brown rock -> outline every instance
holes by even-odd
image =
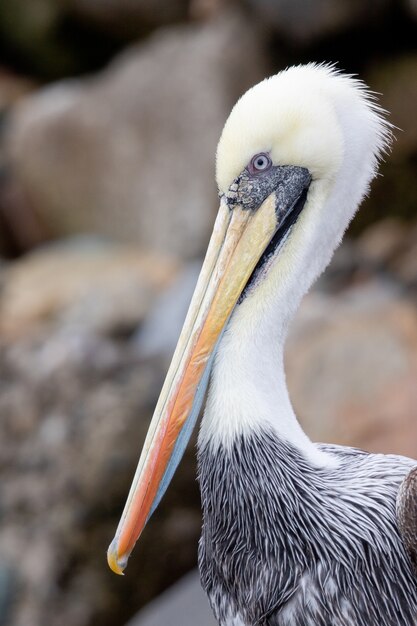
[[[5,165],[7,161],[4,146],[4,131],[7,125],[7,111],[35,88],[35,83],[23,77],[18,76],[0,66],[0,117],[2,115],[0,131],[0,256],[8,256],[24,249],[31,244],[39,243],[40,239],[36,221],[28,205],[23,201],[21,190],[16,189],[9,177]]]
[[[76,240],[45,246],[9,265],[3,272],[2,290],[0,296],[0,332],[9,337],[31,332],[42,323],[59,320],[62,326],[75,325],[89,331],[108,333],[124,327],[133,329],[148,309],[159,290],[171,281],[176,271],[176,264],[162,257],[139,252],[134,246],[112,244],[86,239]]]
[[[374,270],[383,270],[402,286],[413,293],[417,288],[417,224],[404,222],[394,218],[387,218],[369,226],[358,238],[355,243],[357,255],[362,265]]]
[[[393,145],[393,149],[390,161],[394,160],[399,161],[414,154],[417,149],[417,123],[415,112],[417,105],[417,54],[409,54],[375,65],[367,74],[366,81],[376,93],[381,94],[379,99],[381,104],[389,113],[389,121],[397,127],[394,131],[396,139]]]
[[[417,373],[417,318],[415,306],[404,300],[399,299],[395,292],[383,284],[373,283],[351,289],[338,297],[314,293],[306,299],[300,311],[289,342],[287,358],[288,379],[294,405],[306,429],[314,439],[361,447],[371,451],[394,452],[417,458],[417,388],[415,384]]]
[[[407,286],[411,288],[415,291],[417,290],[417,223],[413,227],[408,228],[406,237],[404,237],[404,244],[402,249],[392,263],[392,270],[401,281]]]
[[[29,93],[35,88],[35,83],[31,80],[27,78],[18,76],[4,68],[0,67],[0,111],[14,104]]]
[[[404,246],[408,229],[407,225],[398,219],[394,218],[387,218],[369,226],[357,239],[356,244],[357,249],[361,255],[362,260],[373,265],[381,265],[388,264],[401,250]]]
[[[99,232],[121,240],[135,241],[145,248],[191,257],[205,248],[218,203],[214,181],[214,154],[220,131],[234,101],[250,85],[259,79],[263,64],[259,44],[253,26],[239,14],[230,11],[204,24],[160,30],[145,43],[123,53],[99,76],[93,79],[59,83],[31,98],[16,109],[9,135],[11,152],[17,177],[52,235],[80,232]]]
[[[413,245],[415,246],[409,248],[400,258],[395,265],[395,269],[398,276],[403,280],[406,285],[415,289],[417,288],[417,245]]]

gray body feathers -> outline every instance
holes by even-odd
[[[416,566],[417,470],[409,474],[417,462],[400,456],[369,454],[355,449],[326,445],[319,446],[339,460],[335,467],[314,467],[296,448],[281,440],[273,432],[266,431],[237,439],[230,448],[204,446],[199,451],[199,476],[203,513],[203,526],[199,549],[199,562],[203,587],[207,592],[216,617],[222,626],[415,626],[417,622],[417,578],[412,566]],[[403,531],[409,539],[403,542]]]

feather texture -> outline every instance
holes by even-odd
[[[208,594],[215,614],[221,626],[231,626],[238,615],[244,626],[414,626],[417,621],[417,581],[400,535],[396,514],[396,500],[400,485],[415,463],[409,459],[393,455],[376,455],[353,449],[329,445],[319,446],[324,452],[338,458],[336,468],[314,466],[294,447],[278,438],[274,432],[267,431],[237,439],[232,447],[204,448],[199,451],[199,476],[204,520],[199,553],[199,563],[203,586]]]

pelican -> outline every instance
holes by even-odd
[[[198,472],[204,518],[198,556],[201,580],[220,626],[415,626],[417,622],[417,461],[395,455],[372,454],[343,446],[313,443],[303,431],[295,415],[286,386],[283,357],[288,326],[304,294],[328,264],[377,171],[378,161],[390,145],[391,129],[373,96],[363,83],[330,67],[311,64],[287,69],[251,88],[235,105],[225,125],[217,148],[216,175],[220,199],[219,213],[181,335],[154,414],[122,517],[108,552],[109,566],[120,575],[138,538],[161,499],[182,456],[200,410],[207,386],[207,399],[198,437]]]

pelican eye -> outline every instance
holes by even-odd
[[[264,153],[259,153],[252,158],[248,169],[251,174],[255,174],[259,172],[263,172],[267,170],[272,166],[272,162],[268,154]]]

